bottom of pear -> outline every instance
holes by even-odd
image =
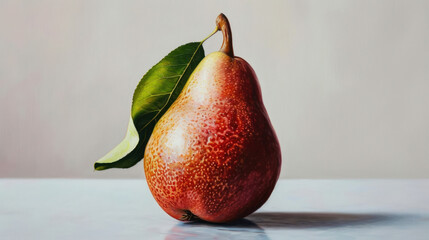
[[[195,221],[200,220],[200,218],[194,214],[189,210],[183,210],[184,213],[181,218],[182,221]]]

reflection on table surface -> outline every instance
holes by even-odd
[[[41,239],[46,240],[56,239],[67,240],[85,239],[92,240],[137,239],[135,240],[182,239],[301,239],[309,240],[316,239],[400,239],[427,240],[429,233],[429,180],[280,180],[268,202],[255,213],[241,220],[226,224],[212,224],[204,222],[182,223],[168,216],[154,200],[144,180],[37,179],[0,179],[0,239],[19,240]]]

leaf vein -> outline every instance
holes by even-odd
[[[167,57],[174,57],[188,55],[192,55],[192,53],[184,53],[184,54],[170,55]]]
[[[196,53],[197,53],[203,42],[200,42],[200,43],[197,47],[195,51],[192,55],[188,64],[186,64],[186,66],[183,72],[180,76],[179,80],[178,80],[173,88],[173,89],[170,93],[168,98],[166,102],[161,108],[157,114],[145,125],[144,124],[143,129],[147,127],[159,114],[167,105],[171,98],[172,94],[177,87],[178,83],[183,79],[181,79],[189,67],[192,62],[194,58]]]

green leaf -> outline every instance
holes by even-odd
[[[134,93],[130,119],[126,136],[122,142],[102,158],[96,162],[94,166],[95,170],[103,170],[111,168],[128,168],[136,164],[143,158],[146,145],[157,122],[168,109],[178,96],[186,83],[189,77],[198,64],[204,57],[204,51],[202,45],[204,41],[189,43],[181,46],[172,51],[145,74],[139,83]]]
[[[134,125],[132,118],[130,118],[128,126],[127,133],[123,141],[112,150],[108,153],[102,158],[95,163],[95,170],[102,170],[115,167],[118,168],[127,168],[127,161],[115,161],[113,160],[128,159],[133,159],[143,154],[137,151],[142,149],[137,147],[139,143],[139,138],[138,133]]]

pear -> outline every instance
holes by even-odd
[[[157,123],[145,149],[144,168],[148,185],[152,194],[162,209],[173,218],[185,221],[201,220],[218,223],[232,221],[247,216],[262,206],[268,199],[274,188],[279,176],[281,165],[281,152],[278,140],[263,103],[259,84],[255,73],[251,66],[242,58],[234,56],[230,26],[226,15],[220,14],[216,20],[216,27],[223,32],[223,43],[220,51],[209,54],[201,61],[190,77],[179,96]]]

